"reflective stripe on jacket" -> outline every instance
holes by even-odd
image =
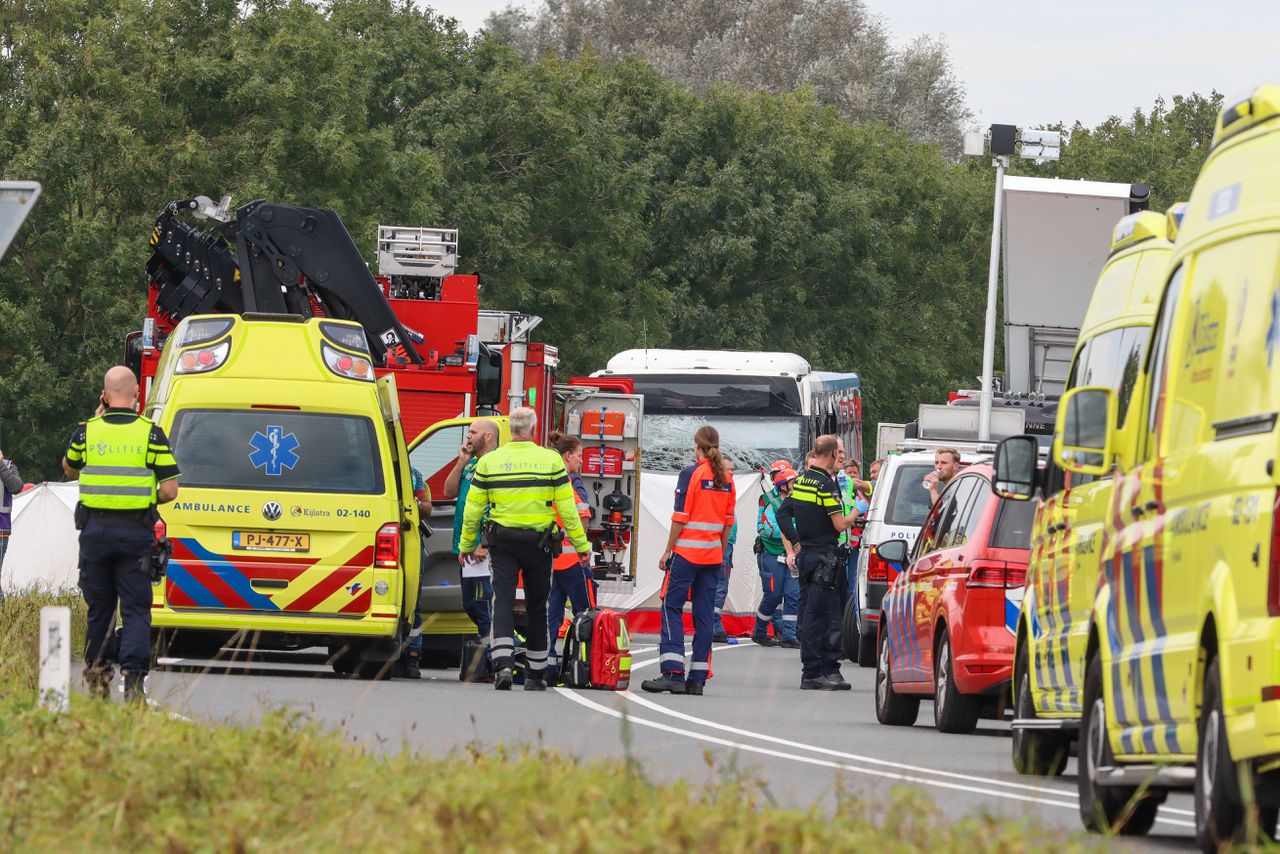
[[[672,517],[673,522],[683,523],[683,527],[674,545],[674,552],[692,563],[702,565],[720,565],[723,559],[722,537],[726,528],[734,524],[735,487],[732,478],[727,478],[723,486],[716,487],[710,461],[703,459],[683,471],[677,484],[675,508]]]
[[[156,476],[148,464],[152,454],[149,447],[152,424],[148,419],[140,416],[128,424],[113,424],[98,416],[86,422],[86,439],[83,468],[79,472],[79,500],[87,507],[106,510],[144,510],[156,503]]]
[[[577,513],[575,497],[562,457],[554,451],[527,441],[515,441],[484,455],[477,465],[467,497],[459,546],[462,553],[474,551],[478,539],[479,527],[487,507],[492,522],[507,528],[530,530],[544,530],[556,520],[556,510],[567,521],[566,530],[575,547],[584,552],[589,550],[589,543]]]

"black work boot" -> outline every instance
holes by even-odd
[[[83,677],[87,688],[91,695],[100,699],[105,699],[109,697],[112,683],[114,679],[114,669],[109,665],[87,666],[83,673]]]
[[[145,675],[130,671],[124,671],[124,698],[126,703],[135,703],[141,705],[146,705],[146,698],[144,681]]]
[[[513,683],[513,672],[511,667],[503,667],[496,671],[493,678],[495,690],[502,691],[510,691]]]
[[[412,651],[407,653],[404,663],[404,677],[410,679],[421,679],[421,674],[419,658],[419,653]]]
[[[702,696],[705,683],[686,680],[685,685],[685,694]]]
[[[686,682],[682,679],[669,678],[665,676],[643,681],[641,685],[642,689],[646,692],[653,693],[669,692],[673,694],[682,694],[686,693]]]
[[[523,690],[528,691],[546,691],[548,686],[543,673],[533,674],[532,672],[526,675]]]

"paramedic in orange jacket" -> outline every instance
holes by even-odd
[[[595,579],[589,565],[583,566],[570,539],[566,536],[561,544],[561,551],[553,556],[553,571],[548,603],[549,652],[547,674],[548,685],[558,684],[560,665],[556,643],[563,622],[566,600],[570,603],[574,615],[595,606]],[[562,455],[575,496],[576,508],[584,529],[588,528],[593,512],[587,491],[580,477],[583,462],[582,443],[578,438],[553,431],[548,437],[546,445]],[[564,528],[557,511],[556,523]]]
[[[671,531],[666,549],[660,560],[660,566],[666,573],[662,594],[663,604],[660,649],[661,677],[642,682],[643,690],[653,693],[668,692],[701,695],[709,672],[713,632],[714,604],[717,583],[734,518],[735,491],[733,479],[728,476],[719,447],[718,430],[705,424],[694,435],[697,463],[682,470],[677,483]],[[694,633],[692,657],[686,677],[684,648],[683,605],[691,599]]]

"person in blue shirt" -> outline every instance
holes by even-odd
[[[446,479],[443,490],[445,499],[456,499],[453,523],[452,552],[458,554],[467,495],[479,460],[482,456],[498,447],[500,434],[496,423],[487,419],[478,419],[470,424],[456,462]],[[490,575],[461,568],[462,607],[475,624],[480,637],[487,643],[491,627],[492,588]],[[485,548],[479,546],[474,555],[485,557]]]
[[[778,524],[776,514],[779,506],[790,493],[792,485],[799,475],[792,469],[786,466],[775,469],[772,477],[773,489],[765,492],[761,499],[757,523],[759,541],[757,559],[762,585],[762,598],[756,616],[752,639],[757,645],[799,648],[797,636],[798,622],[799,582],[790,569],[794,564],[794,549],[785,539]],[[768,635],[768,627],[771,622],[774,628],[773,638]]]
[[[733,565],[733,553],[738,529],[736,520],[730,531],[727,547],[724,552],[724,558],[718,579],[715,597],[713,642],[726,643],[728,638],[722,623],[722,613],[724,604],[727,598],[728,586]],[[732,481],[734,462],[732,458],[724,457],[724,463],[728,478]]]

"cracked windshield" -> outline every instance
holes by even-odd
[[[643,468],[648,471],[676,473],[693,461],[693,434],[704,424],[710,424],[719,430],[722,452],[733,459],[738,471],[766,468],[775,460],[799,461],[803,425],[796,379],[783,377],[666,376],[650,375],[635,378],[635,391],[645,395]]]

